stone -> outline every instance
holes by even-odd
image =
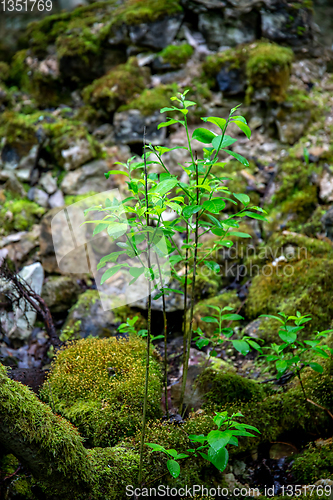
[[[42,297],[45,301],[51,312],[67,312],[76,301],[80,292],[80,287],[78,284],[76,279],[66,276],[50,276],[45,281],[42,292]]]
[[[57,273],[61,274],[56,260],[51,230],[51,222],[53,218],[60,210],[60,208],[53,208],[45,214],[41,220],[39,241],[41,262],[45,271],[51,274]]]
[[[30,150],[29,153],[20,160],[18,165],[18,169],[28,169],[31,171],[36,165],[38,154],[38,145],[34,145]]]
[[[333,204],[329,209],[323,216],[321,219],[325,232],[326,236],[333,241]]]
[[[160,20],[150,23],[144,23],[133,25],[128,28],[130,40],[135,45],[151,48],[155,50],[161,50],[172,43],[180,28],[183,18],[183,13],[175,16],[167,16]]]
[[[49,197],[47,193],[44,191],[40,189],[36,188],[31,188],[28,193],[28,198],[32,201],[45,208],[49,207],[48,206],[48,201]]]
[[[115,113],[114,118],[115,136],[116,142],[119,142],[123,144],[131,144],[142,143],[143,139],[143,131],[146,126],[146,139],[147,143],[150,142],[154,145],[161,145],[164,143],[166,135],[166,128],[157,129],[158,124],[162,121],[164,121],[165,116],[157,112],[149,116],[143,116],[139,110],[135,109],[131,109],[131,110]]]
[[[294,46],[300,46],[305,44],[311,37],[312,32],[311,25],[312,24],[310,11],[303,8],[295,9],[282,6],[282,7],[275,10],[261,9],[261,36],[278,43],[285,43]]]
[[[111,176],[107,180],[103,174],[110,170],[110,165],[104,160],[100,159],[91,162],[79,168],[72,172],[70,172],[66,175],[61,184],[61,189],[65,194],[80,195],[92,192],[102,192],[115,187],[113,176]]]
[[[66,171],[74,170],[86,163],[93,158],[93,153],[89,141],[86,139],[79,139],[67,149],[61,151],[61,154],[65,161],[64,167]]]
[[[24,299],[20,299],[18,304],[13,304],[13,312],[0,312],[0,323],[2,330],[6,332],[7,337],[11,340],[24,340],[28,339],[30,335],[37,316],[36,311]],[[44,271],[42,265],[38,262],[24,267],[18,274],[18,276],[28,283],[35,292],[40,296],[44,278]],[[0,285],[2,291],[10,292],[17,296],[10,283],[1,282]]]
[[[63,194],[61,190],[57,190],[54,194],[50,196],[48,201],[50,208],[52,208],[61,207],[65,205],[65,202]]]
[[[284,118],[276,119],[276,123],[278,131],[279,138],[281,142],[292,145],[300,139],[304,132],[306,128],[309,124],[311,119],[311,111],[307,110],[302,111],[296,111],[292,112]]]
[[[327,203],[328,202],[332,202],[333,200],[333,172],[331,173],[325,171],[320,181],[320,193],[319,195],[321,200]]]
[[[47,194],[51,195],[52,194],[57,190],[57,183],[55,178],[53,178],[51,173],[47,172],[41,176],[39,183],[44,190],[45,190]]]
[[[6,246],[7,254],[8,258],[14,262],[23,262],[29,255],[32,250],[37,247],[39,243],[40,227],[39,225],[35,224],[30,232],[25,232],[17,233],[21,235],[19,239],[15,243],[14,241],[10,244]]]
[[[221,69],[217,75],[216,78],[219,89],[226,95],[234,95],[245,92],[245,82],[244,75],[242,71],[236,68],[230,69],[227,65]]]
[[[275,443],[270,447],[269,454],[270,459],[277,460],[282,459],[280,458],[288,457],[298,452],[297,448],[293,445],[286,443]]]
[[[25,197],[26,193],[21,183],[16,178],[14,175],[11,175],[6,182],[4,186],[5,190],[10,192],[15,195],[21,197]]]
[[[217,50],[221,47],[229,46],[234,46],[245,43],[249,43],[257,39],[256,31],[257,21],[257,14],[252,13],[243,17],[239,17],[235,19],[226,19],[211,12],[199,14],[198,28],[203,34],[207,42],[208,48],[211,50]]]

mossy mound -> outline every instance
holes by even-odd
[[[136,94],[140,94],[146,88],[148,81],[148,72],[147,68],[140,68],[135,58],[130,58],[127,63],[118,66],[110,71],[104,76],[96,80],[90,85],[83,90],[83,97],[85,102],[110,113],[114,112],[120,105],[126,103]]]
[[[141,425],[145,374],[145,361],[146,351],[145,342],[140,338],[132,337],[127,340],[114,338],[106,339],[82,339],[59,351],[54,362],[49,376],[41,391],[41,397],[54,406],[54,410],[70,420],[90,442],[94,446],[110,446],[118,443],[121,438],[133,435]],[[160,416],[160,395],[161,391],[160,368],[153,352],[150,359],[150,380],[148,392],[148,401],[147,416],[149,420]]]
[[[301,483],[308,484],[315,484],[316,481],[323,478],[328,479],[333,479],[333,445],[332,440],[328,440],[329,442],[317,445],[310,445],[306,451],[301,455],[295,458],[293,462],[292,469],[293,474]]]
[[[285,100],[290,74],[290,67],[293,60],[293,53],[291,49],[283,47],[273,43],[262,41],[263,42],[253,43],[239,47],[235,49],[230,49],[218,54],[208,56],[203,66],[204,75],[210,83],[211,88],[216,87],[215,79],[217,75],[222,68],[227,68],[228,71],[235,69],[239,71],[239,78],[246,80],[246,92],[247,100],[250,102],[255,91],[268,87],[270,90],[270,101],[281,102]]]
[[[138,109],[142,115],[146,116],[150,115],[164,107],[170,106],[170,98],[177,93],[178,89],[178,85],[175,83],[170,85],[160,85],[155,87],[151,89],[146,89],[138,96],[133,98],[126,104],[121,106],[117,111],[124,111],[130,109]]]
[[[222,294],[215,297],[203,300],[198,302],[194,307],[194,320],[193,329],[200,327],[203,333],[208,337],[212,335],[217,326],[217,323],[209,323],[202,321],[202,318],[206,316],[213,316],[217,312],[208,306],[217,306],[222,308],[227,306],[231,307],[236,310],[241,304],[241,302],[237,296],[237,293],[234,291],[230,291]],[[187,328],[189,328],[189,310],[188,315],[188,324]],[[222,327],[225,327],[227,322],[222,323]],[[233,326],[235,326],[236,322],[233,322]]]
[[[2,229],[7,233],[14,231],[25,231],[30,230],[33,224],[38,223],[46,210],[35,203],[24,198],[17,200],[9,200],[4,203],[2,207],[0,204],[0,219],[2,222]]]
[[[158,55],[162,60],[163,64],[164,63],[170,64],[171,67],[175,69],[185,64],[192,55],[194,51],[193,47],[188,44],[183,44],[181,45],[170,45],[164,48]]]
[[[227,373],[211,368],[207,368],[199,377],[198,386],[200,390],[204,392],[204,407],[220,409],[224,405],[230,403],[234,403],[237,401],[247,402],[252,401],[259,401],[263,399],[264,393],[262,386],[254,381],[232,373]]]
[[[292,316],[297,310],[302,314],[310,314],[312,319],[301,335],[305,335],[310,331],[321,331],[330,328],[333,313],[332,296],[333,287],[331,277],[333,270],[333,260],[317,258],[310,258],[291,263],[281,262],[274,266],[270,264],[265,267],[260,274],[253,279],[246,306],[246,312],[250,318],[256,318],[261,314],[275,314],[280,311]],[[278,327],[275,321],[269,334],[276,335]]]

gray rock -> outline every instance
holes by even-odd
[[[57,183],[55,178],[53,178],[51,173],[47,172],[41,176],[39,183],[44,190],[50,195],[54,193],[57,189]]]
[[[68,171],[76,169],[82,165],[86,163],[93,158],[93,154],[90,143],[85,139],[79,139],[67,149],[61,151],[61,155],[65,160],[64,168]]]
[[[257,20],[257,16],[254,12],[246,16],[233,19],[226,19],[213,13],[204,13],[199,15],[199,29],[203,34],[210,50],[216,50],[223,46],[235,46],[239,44],[253,42],[257,37],[256,30]]]
[[[104,160],[95,160],[67,174],[63,180],[61,186],[62,191],[66,194],[76,195],[83,194],[94,191],[95,192],[102,192],[114,187],[113,175],[106,179],[104,174],[110,170],[108,163]]]
[[[293,145],[303,134],[306,128],[309,124],[311,119],[311,113],[308,109],[303,111],[298,111],[290,112],[289,115],[280,119],[279,116],[276,121],[280,142]]]
[[[301,8],[300,9],[288,8],[283,7],[275,10],[261,9],[261,29],[263,37],[274,41],[278,43],[286,43],[295,46],[302,45],[312,38],[312,25],[311,14],[309,10]]]
[[[61,190],[57,190],[54,194],[50,196],[48,201],[50,208],[52,208],[61,207],[65,205],[65,202],[63,194]]]
[[[39,243],[40,226],[35,224],[30,232],[17,233],[21,235],[19,239],[10,243],[6,245],[7,255],[9,259],[15,262],[23,262],[29,255],[32,250],[37,247]]]
[[[29,169],[30,171],[35,167],[37,159],[38,153],[38,145],[34,145],[29,152],[28,155],[24,156],[20,161],[18,165],[19,170],[20,169]]]
[[[332,202],[333,200],[333,173],[325,172],[324,173],[320,181],[320,199],[325,202]]]
[[[51,230],[51,222],[53,218],[60,210],[60,208],[53,208],[45,214],[41,220],[40,229],[39,243],[40,249],[40,256],[43,267],[47,273],[60,273],[59,267],[58,267],[55,255],[53,242]]]
[[[43,286],[42,297],[52,312],[64,312],[69,310],[76,301],[80,292],[80,288],[77,282],[77,280],[71,277],[63,276],[49,276],[46,280]]]
[[[24,299],[20,299],[18,305],[13,304],[13,312],[0,312],[0,324],[3,331],[5,331],[9,339],[26,340],[30,336],[37,314],[30,304],[27,303]],[[44,271],[42,266],[39,262],[25,267],[17,275],[27,282],[36,293],[40,295],[41,293],[44,277]],[[11,283],[0,282],[0,289],[3,291],[11,291],[15,296]]]
[[[168,16],[152,23],[145,23],[129,26],[128,30],[131,42],[135,45],[143,46],[151,48],[155,50],[160,50],[171,44],[178,32],[183,19],[183,13],[175,16]]]
[[[158,112],[156,112],[152,115],[148,116],[143,116],[139,110],[131,109],[132,110],[115,113],[114,117],[115,135],[116,141],[125,144],[129,144],[142,143],[144,126],[146,129],[146,140],[154,145],[163,144],[166,136],[166,130],[164,127],[157,131],[157,125],[166,117]]]
[[[28,193],[28,198],[32,201],[45,208],[49,207],[48,206],[48,201],[49,197],[47,193],[44,191],[40,189],[36,188],[31,188]]]
[[[6,182],[4,186],[5,190],[10,192],[21,197],[25,197],[26,193],[22,185],[16,178],[14,175],[11,175]]]
[[[219,72],[216,77],[217,82],[220,90],[227,95],[235,95],[244,92],[246,83],[245,80],[245,76],[241,70],[236,68],[229,69],[229,65],[224,66]]]

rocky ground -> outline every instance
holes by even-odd
[[[195,298],[195,320],[198,327],[209,328],[202,321],[210,304],[231,306],[245,318],[235,326],[236,336],[261,337],[266,344],[278,340],[275,321],[259,319],[259,315],[299,312],[313,316],[306,334],[332,328],[333,212],[333,51],[318,41],[318,26],[313,22],[312,1],[288,2],[281,0],[214,0],[122,2],[111,0],[50,16],[29,25],[14,50],[0,49],[0,262],[6,259],[44,300],[51,312],[59,338],[114,337],[121,322],[138,315],[141,328],[147,323],[146,299],[104,311],[94,275],[82,262],[72,274],[55,257],[50,222],[62,209],[105,190],[116,189],[126,196],[126,186],[120,174],[105,179],[104,173],[118,168],[117,163],[142,154],[142,132],[145,125],[149,143],[171,147],[185,144],[184,131],[174,126],[157,130],[157,125],[166,117],[158,112],[176,92],[190,88],[189,98],[199,103],[190,120],[191,131],[199,124],[201,116],[227,116],[230,109],[239,103],[253,133],[250,141],[232,129],[238,140],[231,148],[249,159],[249,168],[229,160],[225,167],[230,191],[248,193],[252,202],[268,211],[268,222],[245,222],[246,230],[252,234],[251,244],[238,242],[213,256],[222,271],[217,275],[200,273]],[[293,426],[281,426],[250,452],[248,448],[233,461],[224,480],[229,484],[272,484],[278,487],[298,477],[303,484],[333,478],[332,461],[323,464],[322,449],[331,454],[330,425],[325,419],[310,439],[308,429],[293,438]],[[43,319],[33,312],[24,313],[24,304],[9,301],[10,285],[0,282],[0,362],[16,371],[16,378],[37,390],[53,357]],[[272,366],[266,366],[253,355],[244,356],[223,345],[212,362],[207,349],[200,350],[192,343],[186,401],[195,412],[206,406],[212,385],[220,396],[221,375],[236,376],[231,385],[257,382],[259,388],[275,374]],[[169,405],[176,414],[181,379],[183,300],[175,293],[167,296],[169,383]],[[173,173],[182,173],[179,164],[187,161],[186,152],[177,149],[164,156]],[[116,275],[106,283],[113,298],[127,296],[123,277]],[[154,336],[163,332],[162,301],[153,302]],[[289,456],[302,451],[311,439],[317,448],[308,450],[297,461],[291,477]],[[193,381],[207,368],[212,377],[193,392]],[[240,385],[233,397],[247,402],[254,394]],[[315,473],[308,472],[307,455],[318,464]],[[275,386],[265,395],[283,392]],[[204,243],[209,246],[215,238],[211,234]],[[163,356],[163,342],[155,346]],[[74,254],[67,262],[79,262]],[[103,249],[93,250],[99,256]]]

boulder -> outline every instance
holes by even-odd
[[[221,47],[231,46],[232,47],[241,44],[252,42],[257,39],[258,14],[254,12],[245,16],[227,18],[216,14],[215,12],[199,14],[199,22],[198,20],[199,29],[203,34],[207,42],[208,48],[212,50],[217,50]]]
[[[61,190],[57,190],[54,194],[50,196],[48,201],[50,208],[52,208],[61,207],[65,205],[65,202],[63,194]]]
[[[87,139],[78,139],[75,143],[71,144],[68,149],[62,150],[61,154],[65,161],[64,166],[65,170],[69,171],[74,170],[86,163],[93,158],[94,155],[90,144]]]
[[[78,284],[76,279],[66,276],[50,276],[45,281],[42,292],[42,297],[45,301],[51,312],[66,312],[76,301],[80,292],[80,287]]]
[[[327,171],[325,171],[320,181],[320,199],[325,202],[332,202],[333,200],[333,172],[331,173]]]
[[[66,175],[61,184],[61,189],[65,194],[80,195],[94,191],[95,192],[102,192],[114,188],[114,180],[112,175],[107,180],[103,174],[110,170],[108,163],[104,160],[95,160],[79,168],[72,172],[70,172]]]
[[[174,16],[168,16],[154,22],[137,24],[129,26],[129,35],[131,42],[135,45],[147,47],[156,50],[160,50],[171,44],[178,32],[183,19],[183,14],[179,14]]]
[[[47,172],[41,176],[39,183],[43,189],[44,189],[47,194],[52,195],[57,189],[57,182],[50,172]]]
[[[166,136],[166,128],[157,129],[158,124],[163,120],[163,115],[156,111],[153,115],[145,116],[137,109],[129,109],[131,110],[119,112],[114,114],[115,137],[116,141],[125,144],[131,144],[142,143],[143,139],[143,131],[146,126],[146,141],[150,142],[154,145],[159,145],[163,144]]]

